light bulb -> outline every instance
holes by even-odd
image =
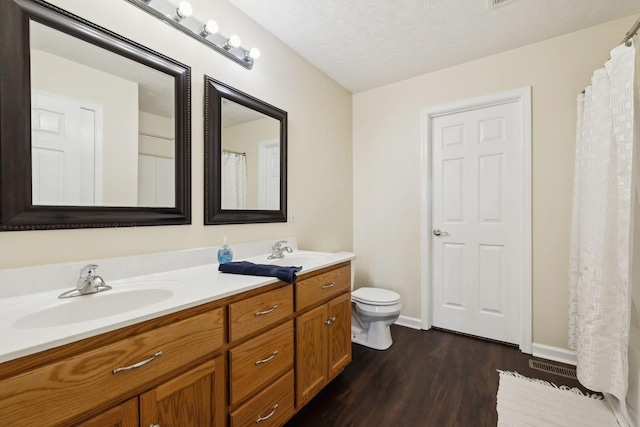
[[[252,59],[258,59],[261,55],[261,53],[259,49],[254,47],[255,48],[251,48],[249,52],[249,57]]]
[[[192,15],[193,11],[193,9],[191,5],[187,1],[184,1],[180,2],[178,7],[176,10],[176,15],[181,19],[183,19]]]
[[[206,36],[217,33],[219,29],[219,27],[216,21],[212,20],[208,20],[206,24],[203,27],[201,31],[201,35]]]
[[[241,44],[241,39],[236,35],[232,35],[227,41],[226,46],[227,44],[228,48],[236,48],[240,46]]]

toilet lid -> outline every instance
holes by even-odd
[[[366,304],[379,305],[392,305],[398,303],[400,299],[400,295],[392,290],[368,287],[364,287],[351,292],[352,300]]]

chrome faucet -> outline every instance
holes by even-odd
[[[272,247],[272,254],[266,258],[269,259],[276,259],[283,258],[284,256],[284,252],[290,253],[294,250],[292,248],[287,246],[282,246],[287,243],[289,242],[285,240],[280,240],[282,241],[277,241]]]
[[[95,274],[95,271],[99,266],[94,264],[89,264],[81,269],[80,276],[77,282],[76,288],[59,295],[59,298],[66,298],[96,293],[112,289],[112,287],[107,285],[103,279]]]

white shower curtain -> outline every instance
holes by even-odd
[[[629,293],[630,253],[630,213],[634,107],[634,80],[635,48],[621,45],[611,51],[611,59],[592,76],[592,83],[578,99],[578,115],[571,242],[569,297],[569,345],[577,353],[577,376],[583,385],[592,390],[609,393],[624,403],[628,385]]]
[[[246,208],[246,156],[242,154],[223,152],[222,159],[222,172],[221,203],[222,209],[242,209]]]

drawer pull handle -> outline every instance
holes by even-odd
[[[161,427],[160,424],[152,424],[148,427]]]
[[[334,316],[330,318],[324,322],[327,326],[329,326],[334,322],[336,321],[336,317]]]
[[[265,359],[256,361],[255,364],[256,366],[261,364],[269,362],[274,359],[274,358],[278,353],[277,349],[276,351],[273,352],[272,355]]]
[[[155,359],[163,354],[163,353],[164,352],[160,351],[156,353],[153,356],[148,359],[142,361],[126,367],[121,367],[113,369],[111,373],[116,374],[119,372],[134,369],[136,369],[145,365],[151,362]]]
[[[334,287],[336,283],[334,282],[331,283],[323,286],[322,285],[322,289],[328,289]]]
[[[275,305],[274,306],[267,310],[258,312],[255,313],[255,316],[265,315],[270,313],[277,309],[277,307],[279,306]]]
[[[269,414],[264,417],[259,416],[256,421],[256,423],[266,420],[273,416],[275,414],[277,407],[278,409],[278,404],[275,404],[272,409],[272,410]]]

